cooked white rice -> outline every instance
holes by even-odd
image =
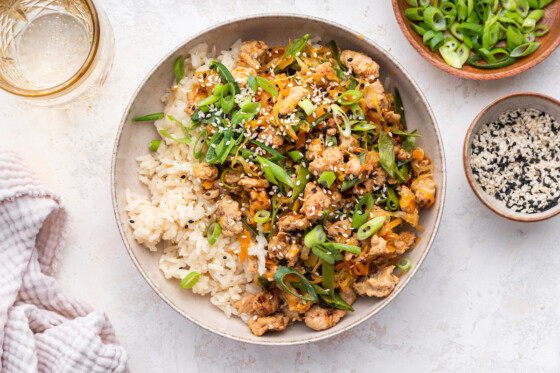
[[[252,283],[255,274],[246,270],[246,263],[241,265],[237,254],[241,248],[236,237],[227,238],[222,235],[214,245],[210,245],[204,235],[209,224],[213,221],[211,217],[216,209],[216,204],[202,199],[203,187],[200,181],[193,174],[193,166],[198,162],[193,158],[192,144],[182,144],[163,138],[157,151],[138,157],[140,181],[148,186],[150,197],[127,190],[127,209],[135,240],[153,251],[158,250],[157,245],[161,243],[163,251],[159,264],[160,269],[166,278],[183,279],[191,270],[201,274],[199,281],[191,290],[195,293],[202,295],[210,294],[210,301],[229,317],[233,314],[238,315],[232,304],[246,294],[258,292],[258,286]],[[209,52],[207,44],[201,44],[192,49],[191,54],[185,60],[186,74],[177,87],[172,88],[172,93],[162,99],[167,102],[164,119],[154,122],[157,129],[164,129],[177,139],[184,136],[178,126],[166,117],[172,115],[188,127],[191,118],[184,111],[187,104],[186,95],[196,78],[193,77],[194,72],[208,70],[208,65],[215,55],[215,50]],[[230,50],[221,52],[216,59],[232,70],[235,66],[241,41],[237,41]],[[264,269],[266,239],[258,237],[256,245],[249,249],[249,255],[257,256],[260,271]],[[192,132],[194,142],[197,133]]]

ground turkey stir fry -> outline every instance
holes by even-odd
[[[200,162],[194,169],[195,175],[203,182],[206,198],[217,203],[217,210],[207,234],[209,241],[221,235],[238,237],[241,247],[239,258],[255,276],[255,281],[263,288],[261,293],[244,297],[235,304],[238,313],[248,315],[248,324],[253,334],[260,336],[269,331],[280,331],[296,321],[303,321],[310,329],[323,330],[333,327],[351,308],[357,296],[386,297],[395,289],[400,275],[410,267],[410,261],[400,257],[419,242],[416,233],[404,226],[418,228],[419,210],[433,204],[436,193],[431,162],[422,149],[415,146],[416,132],[408,132],[398,91],[394,95],[386,91],[379,79],[379,65],[368,56],[351,50],[340,51],[334,42],[318,48],[308,44],[309,34],[285,47],[270,47],[264,41],[250,40],[241,45],[237,67],[230,72],[224,65],[214,61],[207,72],[197,72],[198,82],[188,94],[188,111],[194,125],[189,129],[200,129],[194,152]],[[257,258],[247,253],[259,238],[265,238],[268,244],[264,269]]]

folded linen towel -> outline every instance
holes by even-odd
[[[39,182],[15,154],[0,149],[0,372],[127,372],[127,354],[119,345],[107,316],[102,311],[94,311],[87,305],[63,294],[52,276],[56,267],[66,221],[66,214],[57,196],[43,186]]]

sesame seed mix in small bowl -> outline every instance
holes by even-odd
[[[463,149],[463,157],[466,176],[477,197],[490,209],[501,216],[512,220],[524,222],[534,222],[549,218],[560,213],[560,102],[550,97],[535,93],[521,92],[505,96],[495,101],[483,110],[475,119],[468,130]]]

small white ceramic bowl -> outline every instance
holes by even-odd
[[[557,120],[560,120],[560,101],[545,95],[537,93],[525,92],[519,92],[504,96],[496,100],[489,105],[474,119],[467,132],[464,143],[463,154],[463,161],[465,173],[470,186],[480,201],[491,210],[502,217],[515,221],[522,222],[535,222],[544,220],[552,217],[560,213],[560,204],[546,211],[538,213],[531,214],[516,212],[506,207],[504,203],[483,191],[478,183],[474,180],[470,166],[471,146],[474,136],[482,125],[497,120],[502,113],[508,110],[521,108],[526,109],[533,108],[551,115]]]
[[[416,83],[397,61],[375,43],[343,26],[313,17],[284,14],[267,14],[234,20],[211,28],[190,38],[170,53],[150,72],[133,95],[120,124],[114,150],[112,166],[112,185],[114,211],[124,243],[132,259],[142,275],[158,295],[184,317],[200,326],[216,333],[236,340],[259,344],[282,345],[303,343],[323,339],[354,327],[378,312],[396,297],[416,272],[427,254],[435,237],[442,214],[446,190],[446,167],[441,137],[433,113]],[[418,138],[418,144],[424,148],[435,166],[434,176],[438,189],[434,205],[422,214],[420,222],[425,231],[419,232],[421,240],[415,249],[407,254],[412,263],[412,269],[402,276],[397,288],[386,299],[362,298],[355,303],[355,312],[350,312],[333,328],[319,332],[311,330],[302,323],[291,326],[284,331],[257,337],[251,334],[249,328],[238,318],[227,319],[222,312],[211,304],[209,300],[179,287],[177,280],[167,280],[158,269],[158,262],[161,252],[154,253],[135,242],[127,222],[125,192],[127,188],[148,195],[147,188],[138,181],[136,157],[147,153],[146,145],[158,135],[153,126],[133,124],[131,118],[147,113],[163,111],[163,105],[159,99],[171,86],[173,78],[173,62],[179,54],[187,55],[191,48],[202,42],[215,45],[217,51],[228,49],[238,37],[244,40],[257,39],[264,40],[270,45],[285,45],[289,38],[294,39],[306,33],[321,36],[324,43],[334,39],[339,47],[362,52],[372,57],[381,66],[381,81],[390,92],[397,85],[404,102],[409,129],[417,129],[423,137]]]

